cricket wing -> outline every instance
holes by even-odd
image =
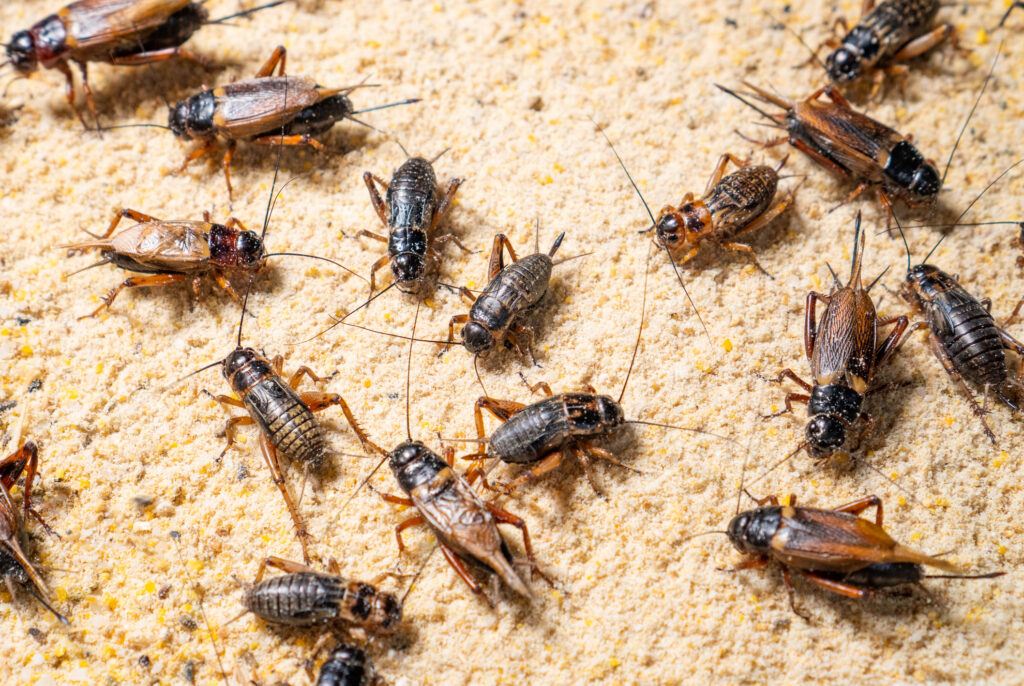
[[[505,584],[524,597],[533,598],[532,593],[506,556],[508,548],[494,520],[484,504],[461,477],[457,477],[450,487],[427,498],[413,497],[417,509],[442,541],[457,553],[486,567],[499,576]]]
[[[817,383],[824,384],[832,383],[848,375],[867,381],[873,377],[877,332],[876,328],[877,316],[872,302],[866,293],[845,287],[832,294],[826,311],[822,318],[811,359],[812,373]],[[863,392],[867,389],[854,389]]]
[[[81,0],[62,9],[58,14],[65,24],[68,33],[67,44],[77,52],[112,52],[118,48],[135,45],[150,32],[164,24],[170,16],[188,6],[191,0]]]
[[[874,563],[889,562],[909,562],[951,570],[956,568],[952,564],[901,545],[879,526],[868,520],[846,513],[808,508],[786,508],[783,512],[782,526],[772,541],[772,550],[789,564],[806,569],[852,571]]]
[[[243,80],[213,90],[216,101],[214,123],[217,128],[232,138],[243,138],[273,133],[291,121],[298,112],[322,100],[321,91],[310,78],[284,76],[280,77],[266,77]]]

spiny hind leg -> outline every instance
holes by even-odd
[[[881,527],[883,523],[883,504],[880,498],[874,495],[871,495],[832,509],[837,512],[847,513],[857,515],[872,507],[876,508],[875,520],[875,524]]]
[[[316,572],[312,568],[307,565],[275,556],[268,556],[262,560],[255,578],[253,584],[258,584],[263,578],[268,567],[277,569],[287,574],[306,572]]]
[[[520,532],[522,537],[525,553],[531,567],[532,573],[542,578],[544,581],[553,586],[553,582],[545,573],[540,570],[535,556],[527,526],[523,519],[505,510],[498,507],[492,503],[487,503],[486,506],[488,510],[499,524],[507,524],[516,527]]]
[[[432,235],[450,209],[453,200],[459,188],[464,180],[458,177],[450,179],[448,187],[444,195],[435,210],[430,227],[430,232]]]
[[[796,602],[794,584],[793,586],[791,571],[787,566],[782,566],[782,572],[783,580],[791,610],[798,616],[808,622],[810,622],[810,616],[798,609]]]
[[[323,144],[314,138],[309,134],[297,134],[291,135],[270,134],[252,139],[250,143],[257,145],[273,146],[276,145],[292,147],[305,146],[310,147],[318,151],[323,150]]]
[[[755,267],[770,279],[774,280],[774,276],[765,270],[757,258],[756,253],[750,245],[737,242],[724,242],[720,244],[729,251],[740,252],[748,255]]]
[[[483,595],[483,590],[479,583],[474,579],[464,563],[455,552],[442,543],[438,543],[442,553],[449,564],[455,571],[462,580],[470,589],[474,594]]]
[[[261,432],[259,440],[261,451],[267,465],[271,472],[272,479],[281,493],[292,520],[302,550],[304,562],[309,565],[311,558],[308,549],[308,544],[312,537],[307,530],[296,505],[289,491],[280,466],[279,457],[276,449],[270,442],[266,435]]]
[[[388,221],[386,204],[384,200],[377,189],[377,185],[387,190],[389,185],[383,180],[373,174],[372,172],[366,171],[363,176],[364,183],[367,187],[373,207],[380,220],[385,227],[388,227]],[[376,237],[373,233],[369,235]],[[388,241],[385,237],[384,242]],[[359,234],[363,235],[364,231]]]
[[[742,168],[748,165],[750,161],[741,159],[728,152],[721,155],[706,186],[704,193],[705,196],[719,183],[724,176],[728,163],[731,162],[738,168]]]
[[[583,442],[583,449],[592,457],[609,463],[631,472],[642,475],[641,471],[622,462],[611,452],[603,448],[594,445],[590,442]]]
[[[907,43],[891,58],[891,62],[905,62],[920,56],[936,47],[948,39],[955,41],[955,28],[950,24],[941,24],[931,31]]]
[[[129,218],[138,223],[159,222],[160,220],[155,217],[151,216],[130,208],[117,208],[112,219],[105,232],[101,235],[97,235],[87,231],[86,233],[98,239],[105,239],[111,236],[123,218]]]
[[[89,314],[81,316],[79,320],[98,316],[103,311],[110,308],[119,293],[124,289],[129,288],[152,287],[162,287],[181,282],[189,278],[186,274],[153,274],[148,276],[130,277],[114,288],[103,298],[102,304]]]
[[[365,452],[373,452],[378,454],[387,455],[386,451],[371,440],[366,432],[357,421],[343,397],[335,393],[309,391],[301,393],[300,398],[314,414],[333,406],[340,407],[349,425],[359,440]]]
[[[503,258],[503,248],[507,250],[512,263],[519,261],[515,251],[508,238],[503,233],[497,233],[494,238],[488,264],[488,281],[492,280],[501,272],[505,265]]]
[[[943,348],[934,334],[929,334],[929,342],[933,353],[939,360],[948,375],[954,383],[964,394],[975,416],[979,419],[985,434],[993,445],[996,445],[996,438],[985,417],[986,412],[978,403],[971,389],[964,378],[956,369],[952,360]]]
[[[110,58],[110,64],[122,66],[138,66],[177,59],[188,61],[205,68],[210,66],[209,60],[183,47],[179,46],[165,49],[146,51],[130,55]]]
[[[854,599],[862,599],[868,594],[867,590],[853,585],[824,578],[812,572],[804,571],[799,572],[802,577],[823,589],[835,594]]]
[[[788,209],[792,203],[794,198],[794,194],[789,192],[767,210],[741,229],[735,235],[736,237],[757,231],[766,226]]]
[[[499,482],[494,485],[496,490],[500,491],[506,495],[510,495],[524,485],[539,478],[544,475],[554,470],[561,464],[565,457],[564,449],[560,449],[550,454],[536,463],[529,469],[518,476],[510,482],[506,483]]]

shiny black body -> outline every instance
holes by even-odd
[[[938,0],[887,0],[877,5],[858,22],[841,41],[841,45],[826,58],[826,70],[832,80],[841,83],[853,81],[869,69],[882,64],[897,53],[909,42],[930,31],[941,4]]]
[[[265,621],[292,626],[313,626],[340,622],[369,627],[388,632],[397,625],[401,617],[401,603],[390,594],[382,593],[370,584],[347,580],[339,576],[309,571],[286,574],[261,581],[248,590],[243,599],[244,606]]]
[[[410,440],[401,444],[390,453],[389,460],[389,465],[399,485],[405,493],[410,493],[418,487],[429,483],[449,467],[443,460],[421,442]]]
[[[843,384],[816,385],[812,387],[811,397],[808,403],[808,416],[811,418],[806,427],[806,435],[812,454],[818,457],[826,456],[841,448],[846,441],[846,427],[851,426],[861,417],[864,395]]]
[[[130,25],[104,27],[111,35],[109,43],[97,42],[95,35],[69,36],[68,29],[76,26],[75,21],[80,14],[89,17],[86,22],[89,31],[102,31],[95,18],[91,17],[92,8],[75,6],[85,3],[75,3],[41,20],[28,29],[16,32],[7,45],[7,57],[17,71],[29,74],[41,65],[48,68],[69,58],[78,61],[112,61],[141,54],[179,47],[208,21],[208,11],[198,2],[192,2],[168,17],[159,25],[133,36],[139,30]],[[78,46],[78,40],[84,41],[85,45]],[[126,35],[133,38],[129,41],[125,40]]]
[[[245,405],[250,415],[259,425],[275,448],[289,459],[303,464],[315,473],[324,465],[326,450],[322,429],[313,414],[289,384],[276,373],[268,361],[251,348],[239,348],[227,357],[223,364],[223,374]]]
[[[169,109],[168,125],[174,135],[183,138],[201,138],[214,135],[215,131],[214,117],[216,109],[216,98],[212,90],[204,90],[177,103]]]
[[[736,549],[743,553],[754,555],[769,555],[771,550],[771,541],[780,528],[782,521],[782,506],[766,506],[738,514],[729,522],[727,534]]]
[[[931,265],[923,264],[912,268],[907,274],[907,293],[911,302],[922,310],[930,330],[956,371],[969,382],[978,386],[991,388],[1005,402],[1002,392],[1007,384],[1009,374],[1005,352],[1007,346],[1005,336],[985,306],[958,283],[954,277]]]
[[[401,290],[422,279],[426,271],[431,224],[439,202],[436,177],[431,163],[420,157],[408,158],[394,173],[386,192],[387,224],[389,229],[388,246],[391,268]]]
[[[920,583],[925,577],[924,569],[920,564],[905,562],[894,563],[875,563],[861,569],[848,574],[829,572],[820,573],[823,577],[867,589],[884,589],[903,585]]]
[[[553,261],[549,254],[535,253],[524,257],[504,267],[495,278],[491,280],[472,305],[469,314],[469,322],[461,329],[464,346],[473,354],[478,354],[492,348],[497,334],[501,335],[524,313],[539,302],[547,291],[553,267]]]
[[[355,111],[351,101],[346,95],[338,94],[324,99],[319,102],[300,111],[285,128],[284,135],[304,135],[317,136],[329,130],[337,123],[349,117]]]
[[[588,438],[606,436],[624,424],[625,418],[621,406],[610,397],[587,393],[568,393],[548,397],[524,408],[510,416],[508,420],[495,429],[489,439],[487,448],[489,456],[498,458],[507,463],[520,464],[535,462],[560,449],[568,441],[575,438]]]
[[[321,667],[317,681],[315,686],[370,686],[374,680],[372,669],[369,665],[365,652],[356,646],[343,644],[335,648]]]

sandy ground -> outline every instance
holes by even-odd
[[[406,604],[406,631],[369,649],[389,683],[799,683],[830,682],[1019,683],[1024,677],[1024,597],[1017,573],[1023,556],[1020,420],[1000,406],[990,415],[999,443],[992,447],[921,338],[910,342],[881,377],[912,384],[868,402],[879,429],[861,464],[820,467],[801,454],[753,488],[760,493],[798,493],[801,503],[830,506],[873,492],[885,498],[888,528],[896,538],[980,571],[1005,569],[1007,577],[985,582],[929,582],[930,593],[853,603],[799,584],[797,600],[813,621],[792,614],[778,571],[720,572],[741,559],[723,537],[684,538],[728,523],[748,443],[751,477],[794,448],[804,423],[758,418],[780,405],[784,390],[763,381],[787,365],[806,375],[802,338],[804,295],[829,288],[827,262],[846,273],[855,211],[862,208],[869,233],[865,271],[893,267],[874,294],[884,313],[898,313],[903,246],[878,233],[885,221],[873,194],[829,214],[851,188],[793,152],[784,187],[799,187],[794,211],[752,240],[771,281],[741,257],[709,249],[682,272],[713,338],[706,340],[662,252],[650,258],[647,329],[624,401],[629,416],[722,432],[737,442],[637,426],[608,444],[637,474],[603,465],[596,470],[608,499],[596,498],[578,465],[567,465],[505,504],[528,521],[541,563],[558,581],[530,608],[503,594],[491,610],[435,554]],[[168,219],[237,216],[252,227],[260,225],[275,165],[272,150],[239,148],[233,208],[215,164],[172,175],[188,149],[166,131],[136,128],[86,135],[65,104],[59,72],[15,83],[3,102],[17,120],[0,131],[0,360],[0,400],[18,403],[0,415],[6,454],[20,429],[41,445],[40,508],[61,537],[31,527],[33,552],[71,626],[63,629],[25,595],[0,602],[2,681],[21,684],[220,683],[204,609],[227,673],[266,683],[309,684],[304,665],[317,635],[272,630],[250,616],[224,627],[263,555],[300,556],[284,506],[262,463],[252,427],[221,461],[225,412],[201,391],[228,392],[216,368],[176,386],[170,382],[231,350],[239,308],[209,285],[194,306],[185,287],[123,294],[108,315],[77,322],[123,274],[109,265],[65,278],[90,262],[55,247],[106,227],[114,207],[127,206]],[[761,14],[769,8],[816,45],[839,14],[856,17],[859,3],[808,3],[801,10],[748,2],[417,3],[348,1],[277,8],[237,27],[206,27],[191,44],[225,68],[212,72],[177,63],[141,69],[95,67],[91,79],[106,123],[166,122],[163,102],[253,73],[277,43],[289,46],[288,71],[340,86],[368,77],[383,87],[355,94],[358,107],[418,95],[423,104],[365,116],[426,157],[452,147],[437,164],[439,178],[466,177],[448,224],[476,254],[445,248],[442,280],[481,288],[492,236],[502,230],[526,253],[540,216],[542,247],[566,230],[563,254],[594,253],[560,267],[537,321],[539,369],[507,352],[480,365],[490,395],[529,402],[518,372],[566,391],[588,384],[617,397],[636,335],[648,242],[637,234],[646,217],[588,114],[607,127],[654,209],[702,187],[723,151],[777,162],[788,150],[757,151],[733,131],[765,137],[753,114],[712,87],[746,78],[793,95],[806,94],[823,79],[798,42]],[[953,214],[1022,152],[1021,14],[990,35],[1004,4],[987,7],[944,9],[970,56],[944,47],[915,63],[903,91],[863,105],[943,164],[1001,38],[1008,40],[1003,60],[951,168],[942,205]],[[389,447],[404,438],[405,344],[349,328],[297,346],[365,297],[366,283],[323,264],[280,259],[257,284],[245,341],[327,375],[377,441]],[[330,132],[325,153],[287,152],[282,178],[308,173],[285,190],[267,236],[268,248],[330,255],[365,275],[382,246],[353,235],[379,226],[360,177],[366,169],[387,177],[405,158],[397,145],[349,123]],[[429,533],[411,532],[409,554],[400,560],[391,530],[406,514],[364,491],[343,511],[342,504],[369,468],[339,410],[322,415],[335,454],[328,475],[301,502],[321,559],[337,558],[346,576],[365,580],[397,566],[413,571],[432,547]],[[423,440],[473,436],[472,405],[479,393],[470,356],[459,348],[438,361],[434,346],[418,345],[412,358],[412,429]],[[1013,227],[956,231],[932,258],[1006,317],[1022,292]],[[356,322],[407,334],[416,302],[391,290]],[[425,301],[417,334],[438,339],[464,305],[443,289]],[[1019,216],[1020,176],[1002,182],[971,214],[976,220]],[[0,26],[5,37],[56,9],[51,0],[0,5]],[[930,228],[909,232],[915,255],[926,253],[938,235]],[[238,9],[232,0],[213,0],[214,15]],[[397,490],[384,469],[374,482],[380,490]]]

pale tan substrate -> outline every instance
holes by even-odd
[[[784,393],[762,381],[786,365],[806,374],[801,348],[805,292],[829,288],[826,261],[846,273],[854,211],[863,207],[869,232],[866,273],[893,266],[882,284],[897,287],[904,253],[899,242],[875,234],[884,220],[871,196],[828,215],[850,188],[792,152],[786,171],[805,176],[793,213],[753,241],[772,282],[739,257],[710,251],[683,272],[715,341],[709,346],[662,253],[651,257],[648,328],[624,403],[631,416],[726,432],[740,445],[645,427],[611,444],[641,475],[599,467],[608,500],[596,499],[577,466],[567,466],[507,504],[529,522],[540,560],[566,591],[537,587],[541,598],[532,610],[503,598],[494,611],[472,595],[437,555],[407,603],[407,636],[371,649],[381,673],[396,683],[960,682],[1011,683],[1024,679],[1022,559],[1021,423],[1000,406],[990,416],[1000,447],[991,447],[921,339],[911,341],[883,377],[914,381],[914,386],[873,399],[868,409],[880,419],[879,445],[868,459],[925,504],[917,507],[868,468],[816,468],[802,455],[754,488],[758,492],[797,493],[804,504],[834,505],[871,492],[885,497],[888,529],[900,539],[978,570],[1008,569],[996,582],[929,582],[933,595],[855,603],[799,586],[799,602],[814,617],[811,625],[792,615],[778,573],[722,573],[740,558],[721,536],[683,542],[688,534],[723,527],[731,513],[746,442],[752,434],[751,475],[790,451],[801,435],[801,422],[760,422]],[[214,167],[169,176],[187,150],[166,131],[142,129],[85,135],[66,107],[58,72],[13,85],[7,103],[23,105],[17,123],[0,133],[2,396],[19,404],[2,416],[7,441],[20,422],[42,448],[41,509],[62,538],[36,537],[35,553],[73,627],[64,630],[26,598],[3,598],[0,660],[7,683],[180,683],[190,660],[198,683],[217,684],[219,676],[189,573],[216,628],[237,612],[239,590],[265,554],[300,555],[283,505],[259,457],[253,430],[219,463],[225,413],[199,390],[227,391],[217,369],[167,389],[169,382],[230,350],[239,308],[211,291],[192,310],[184,288],[123,294],[109,316],[77,322],[123,274],[108,266],[63,279],[88,261],[54,248],[105,226],[117,205],[176,219],[230,214],[222,178]],[[835,15],[825,2],[784,15],[780,3],[459,3],[351,2],[279,8],[234,28],[207,27],[192,42],[198,51],[232,67],[216,74],[176,64],[149,69],[93,68],[93,85],[106,122],[167,121],[160,95],[177,100],[201,86],[251,74],[278,42],[289,46],[289,71],[341,86],[369,77],[384,87],[355,94],[357,106],[420,95],[421,105],[366,116],[422,155],[452,148],[436,165],[440,177],[466,176],[450,224],[474,250],[486,250],[498,230],[527,252],[539,215],[542,247],[567,230],[563,254],[595,253],[557,269],[556,285],[539,317],[538,370],[507,353],[481,366],[492,395],[529,401],[516,372],[566,391],[588,383],[617,396],[635,337],[645,255],[644,214],[587,114],[606,125],[654,208],[702,187],[721,151],[777,161],[787,148],[762,154],[732,132],[765,137],[753,114],[711,87],[747,78],[799,96],[821,80],[792,36],[771,29],[761,10],[769,7],[816,44]],[[943,49],[915,65],[903,99],[896,90],[869,111],[907,133],[942,165],[1000,38],[1010,40],[1000,69],[965,138],[943,200],[956,209],[1022,152],[1020,14],[990,39],[979,34],[1003,12],[999,4],[953,16],[972,58]],[[405,345],[348,329],[291,349],[366,295],[364,283],[314,263],[281,260],[260,283],[245,340],[328,375],[374,438],[389,447],[404,437]],[[285,190],[268,236],[269,248],[332,255],[365,275],[381,246],[351,238],[360,228],[380,229],[360,177],[365,169],[386,177],[403,159],[398,146],[347,124],[330,133],[328,154],[286,153],[282,176],[313,172]],[[336,456],[336,471],[301,503],[321,555],[338,557],[346,574],[367,579],[397,564],[392,529],[404,515],[366,493],[338,512],[370,460]],[[413,363],[412,430],[424,440],[472,435],[472,403],[479,393],[468,354],[457,349],[438,361],[431,346],[418,346]],[[1006,317],[1022,291],[1012,227],[957,231],[933,258]],[[276,632],[248,617],[215,632],[229,673],[251,653],[260,683],[309,683],[301,667],[316,637]],[[234,213],[250,225],[260,225],[275,154],[243,147],[236,156]],[[359,322],[408,333],[415,304],[392,291]],[[444,281],[481,286],[486,254],[464,255],[453,246],[445,250]],[[441,290],[421,313],[419,335],[439,338],[463,304]],[[1013,178],[990,193],[973,217],[1019,216],[1021,181]],[[54,10],[53,1],[3,2],[0,21],[5,36]],[[335,450],[356,453],[358,444],[335,409],[322,415]],[[429,536],[412,532],[408,570],[429,550]],[[922,255],[937,234],[918,229],[910,243]],[[898,298],[879,287],[880,310],[899,312]],[[214,2],[214,15],[233,11],[233,2]],[[395,491],[386,469],[374,483]],[[168,533],[182,531],[180,558]]]

